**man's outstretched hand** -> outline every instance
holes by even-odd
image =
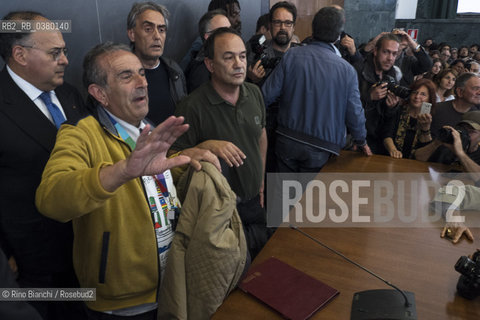
[[[146,126],[137,140],[135,148],[128,158],[113,165],[105,167],[100,170],[100,182],[106,191],[112,192],[125,183],[130,180],[141,176],[159,174],[171,168],[189,163],[190,159],[188,156],[182,155],[168,159],[166,156],[168,150],[178,137],[188,130],[188,124],[184,124],[184,118],[171,116],[150,132],[150,125]]]

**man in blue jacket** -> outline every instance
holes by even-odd
[[[342,32],[345,20],[343,10],[332,7],[325,7],[318,11],[312,23],[314,41],[309,45],[290,49],[283,57],[281,62],[275,69],[262,87],[265,105],[269,105],[281,95],[279,109],[276,152],[279,172],[318,172],[332,154],[337,155],[346,142],[347,128],[357,146],[361,148],[367,155],[372,155],[366,141],[365,117],[361,103],[356,72],[352,66],[336,54],[332,43],[336,41]]]

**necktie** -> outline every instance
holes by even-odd
[[[54,104],[51,100],[49,92],[43,92],[40,96],[40,97],[47,107],[48,110],[52,116],[52,117],[57,128],[58,129],[62,123],[66,120],[58,106]]]

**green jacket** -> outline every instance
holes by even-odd
[[[57,137],[57,142],[43,174],[41,183],[36,194],[36,205],[42,214],[59,221],[72,221],[74,232],[73,262],[80,285],[84,288],[96,288],[96,301],[85,302],[89,308],[99,311],[114,310],[143,304],[156,302],[159,279],[159,270],[157,249],[153,223],[142,182],[139,178],[129,181],[112,193],[105,191],[99,182],[99,171],[102,167],[113,164],[128,157],[131,152],[130,148],[118,135],[105,112],[101,108],[97,120],[92,116],[82,119],[75,125],[62,125]]]

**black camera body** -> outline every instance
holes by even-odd
[[[410,95],[412,90],[406,87],[401,86],[396,83],[393,77],[392,77],[388,75],[383,75],[383,79],[374,85],[377,86],[381,85],[385,83],[387,84],[387,89],[395,95],[403,99],[407,99]]]
[[[466,153],[468,151],[470,144],[470,137],[467,130],[463,127],[460,125],[458,125],[453,128],[459,132],[462,144],[463,149]],[[442,142],[449,144],[453,144],[454,141],[453,136],[451,130],[445,128],[441,128],[438,133],[438,139]]]
[[[473,254],[472,259],[466,256],[461,256],[455,265],[455,270],[461,274],[457,284],[457,291],[459,295],[467,299],[473,299],[480,295],[480,250],[478,250]]]
[[[274,69],[279,63],[281,59],[281,57],[275,57],[271,58],[267,57],[265,51],[267,48],[266,44],[265,46],[266,39],[264,35],[259,35],[252,38],[250,43],[252,51],[253,52],[255,53],[254,60],[255,61],[261,60],[261,65],[266,69]]]
[[[262,66],[266,69],[274,69],[279,63],[281,59],[281,57],[268,58],[264,54],[261,58],[262,63],[261,61]]]

